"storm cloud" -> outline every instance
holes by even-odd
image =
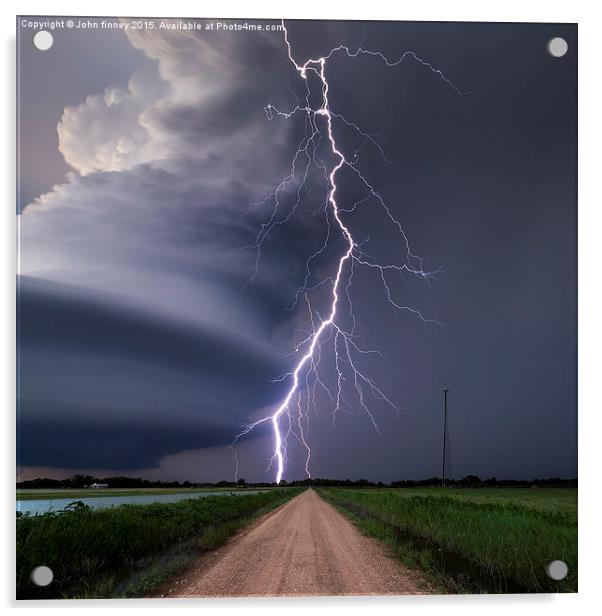
[[[36,466],[51,463],[60,468],[139,468],[153,467],[163,455],[189,448],[230,444],[234,436],[246,422],[250,409],[264,407],[279,391],[276,387],[269,395],[264,385],[280,369],[279,358],[267,345],[210,328],[202,328],[135,310],[113,298],[54,283],[20,277],[20,380],[23,387],[19,407],[19,441],[24,444],[20,452],[22,464]],[[233,380],[238,384],[237,388],[230,387]]]
[[[21,113],[24,126],[41,114],[53,129],[40,148],[48,160],[21,166],[19,313],[19,467],[27,473],[105,469],[157,478],[218,480],[232,475],[230,443],[242,426],[279,402],[287,384],[276,379],[292,367],[291,349],[308,333],[305,305],[289,311],[306,273],[306,259],[325,241],[324,178],[318,171],[301,191],[297,175],[281,204],[285,214],[299,196],[301,205],[286,225],[279,225],[263,247],[258,269],[253,244],[273,205],[266,197],[288,173],[304,127],[302,119],[267,118],[265,106],[291,109],[305,96],[305,87],[287,58],[282,33],[131,32],[90,37],[93,53],[75,31],[57,36],[56,59],[66,52],[99,63],[88,82],[80,70],[71,86],[63,74],[49,97],[61,106],[27,103]],[[567,25],[292,22],[289,33],[298,57],[316,57],[342,42],[376,48],[396,58],[407,48],[436,65],[471,95],[461,96],[417,62],[405,62],[393,71],[369,58],[334,57],[328,66],[333,108],[377,138],[392,164],[339,120],[335,128],[343,148],[356,153],[364,171],[401,221],[414,249],[438,275],[430,282],[390,277],[396,298],[444,324],[433,328],[386,303],[379,277],[357,268],[351,293],[360,323],[357,342],[383,354],[361,360],[401,411],[397,415],[378,400],[372,402],[384,437],[377,435],[356,407],[333,420],[331,403],[324,393],[309,431],[314,475],[384,479],[433,476],[440,471],[441,387],[450,387],[450,473],[515,477],[576,475],[575,276],[575,57],[555,59],[545,53],[545,40],[562,34],[576,49],[576,29]],[[385,262],[399,259],[399,239],[370,206],[348,219],[362,248]],[[257,431],[241,447],[241,472],[248,480],[264,479],[270,452],[266,429]],[[24,89],[53,69],[52,56],[23,51],[20,71]],[[25,129],[20,154],[30,162],[43,158]],[[331,273],[337,238],[316,266],[320,277]],[[288,478],[304,476],[300,454],[292,447]],[[358,198],[343,172],[339,198],[350,205]],[[108,51],[105,67],[100,51],[113,45],[123,57],[127,72]],[[324,379],[332,377],[334,368],[324,354]]]
[[[286,149],[285,126],[268,126],[260,101],[266,101],[269,73],[279,70],[274,38],[224,37],[223,44],[211,45],[195,36],[159,34],[132,36],[131,42],[153,61],[132,75],[127,88],[110,87],[65,110],[58,126],[58,148],[73,170],[66,180],[25,208],[20,222],[21,273],[19,289],[20,373],[20,463],[26,466],[129,468],[152,468],[164,455],[193,448],[229,444],[255,411],[275,401],[282,388],[269,382],[288,364],[283,352],[270,344],[284,301],[287,258],[260,280],[243,301],[241,291],[254,269],[254,252],[245,247],[255,238],[257,217],[249,214],[250,204],[268,192],[284,166],[277,153]],[[236,60],[241,54],[257,60],[244,68]],[[271,157],[256,157],[258,144],[272,152]]]

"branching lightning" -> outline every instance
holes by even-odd
[[[311,329],[294,350],[294,354],[301,354],[292,371],[274,380],[290,382],[286,395],[274,412],[246,426],[235,439],[233,445],[259,425],[271,423],[274,437],[274,448],[269,468],[275,463],[277,484],[282,480],[287,459],[287,442],[290,437],[294,437],[305,451],[305,472],[310,478],[311,448],[308,441],[309,419],[312,406],[315,410],[317,390],[321,389],[332,403],[332,419],[352,406],[346,398],[345,391],[348,382],[360,409],[368,418],[377,434],[383,436],[369,404],[369,397],[382,401],[396,411],[400,410],[374,380],[361,370],[357,358],[365,354],[381,355],[377,351],[363,348],[357,342],[358,323],[351,298],[351,291],[355,269],[359,267],[373,271],[382,285],[385,299],[395,309],[408,312],[425,323],[439,323],[424,316],[419,310],[403,304],[395,298],[389,275],[406,273],[428,281],[438,271],[425,271],[421,258],[412,253],[406,233],[383,197],[358,167],[360,152],[367,145],[372,145],[386,163],[396,167],[395,163],[388,159],[376,137],[362,130],[358,125],[331,109],[330,88],[326,72],[328,60],[336,54],[345,54],[350,60],[362,55],[372,57],[390,68],[395,68],[408,58],[418,63],[434,74],[458,94],[464,94],[438,69],[408,50],[395,60],[390,60],[381,52],[364,49],[361,45],[354,51],[344,45],[339,45],[323,56],[299,64],[294,57],[287,28],[282,20],[287,56],[305,85],[306,97],[291,110],[283,111],[270,103],[264,108],[268,119],[304,117],[306,130],[292,161],[290,172],[261,203],[272,205],[269,217],[260,227],[253,246],[256,250],[255,270],[247,284],[252,284],[259,271],[262,246],[275,228],[288,222],[300,206],[302,193],[312,166],[322,171],[327,188],[323,209],[326,228],[324,243],[307,260],[303,285],[296,292],[292,310],[303,298],[308,310]],[[363,250],[362,244],[355,241],[350,226],[344,219],[369,202],[375,203],[400,238],[401,255],[398,263],[381,263]],[[343,239],[345,248],[339,256],[335,270],[314,285],[310,285],[314,261],[324,253],[335,234]],[[357,177],[365,194],[356,202],[343,207],[337,199],[338,177],[343,168],[348,169]],[[319,370],[322,354],[322,345],[332,344],[336,374],[336,387],[332,388],[321,378]],[[346,156],[335,136],[336,121],[355,132],[362,140],[361,146]],[[312,308],[309,294],[316,289],[330,287],[330,299],[328,313],[321,317]],[[297,181],[296,201],[284,216],[280,216],[282,195]],[[330,166],[319,157],[318,148],[324,136],[327,140],[329,153],[333,160]],[[312,90],[308,79],[317,80],[320,95],[318,104],[311,105]],[[346,316],[352,325],[346,329],[339,318],[342,298],[346,301]]]

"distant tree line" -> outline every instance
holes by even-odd
[[[470,474],[460,479],[446,479],[446,486],[460,488],[497,487],[577,487],[577,478],[567,479],[557,478],[537,478],[529,480],[522,479],[518,480],[510,479],[498,479],[494,477],[482,479],[475,475]],[[440,487],[443,480],[439,477],[433,477],[422,480],[400,480],[391,482],[390,486],[395,488],[412,487]]]
[[[248,483],[242,478],[235,482],[223,480],[215,483],[183,481],[153,481],[141,478],[135,478],[122,476],[99,478],[83,474],[76,474],[68,478],[59,480],[46,478],[38,478],[16,483],[17,489],[83,489],[95,484],[106,484],[110,488],[120,489],[127,488],[178,488],[247,487],[272,487],[277,484],[268,482]],[[315,478],[288,482],[282,481],[280,486],[353,487],[375,487],[408,488],[441,486],[442,478],[432,477],[427,479],[417,480],[399,480],[386,484],[381,481],[375,482],[364,479],[337,479]],[[520,480],[490,478],[482,479],[475,475],[468,475],[460,479],[446,479],[446,486],[457,488],[500,487],[577,487],[577,479],[548,478],[544,479]]]
[[[186,481],[181,482],[177,481],[153,481],[141,478],[137,478],[122,476],[108,477],[100,478],[89,475],[81,474],[76,474],[68,478],[59,480],[46,478],[38,478],[25,481],[17,482],[17,489],[81,489],[86,488],[94,484],[107,484],[108,487],[117,489],[124,488],[176,488],[222,487],[235,486],[238,483],[223,481],[216,484],[210,483],[202,483]]]
[[[85,489],[94,484],[106,484],[108,488],[120,489],[131,488],[168,488],[177,489],[184,488],[247,487],[270,487],[276,484],[268,482],[261,482],[249,484],[242,477],[236,481],[228,481],[224,480],[214,483],[209,482],[173,481],[152,481],[147,479],[122,476],[100,478],[84,474],[77,474],[65,479],[38,478],[15,483],[18,489]]]
[[[387,487],[382,481],[374,482],[362,478],[353,480],[349,479],[336,479],[314,478],[295,481],[288,482],[288,486],[306,486],[329,487]]]
[[[577,479],[547,478],[543,479],[521,480],[489,478],[483,480],[477,476],[471,474],[459,479],[446,479],[446,486],[458,488],[499,487],[577,487]],[[440,487],[442,483],[441,477],[432,477],[421,480],[399,480],[386,484],[381,481],[375,482],[364,479],[351,480],[347,479],[341,480],[316,478],[289,482],[289,486],[301,486],[308,485],[327,487],[380,487],[403,488],[432,487]]]

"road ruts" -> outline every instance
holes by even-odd
[[[341,595],[377,595],[426,594],[430,592],[429,587],[416,572],[410,571],[387,555],[384,549],[372,539],[361,534],[353,524],[310,488],[244,531],[216,552],[200,559],[194,567],[163,590],[162,596],[175,597]]]

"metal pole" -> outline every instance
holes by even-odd
[[[444,397],[444,416],[443,439],[442,467],[442,487],[445,488],[446,472],[446,455],[447,433],[447,397],[448,389],[443,387]]]

